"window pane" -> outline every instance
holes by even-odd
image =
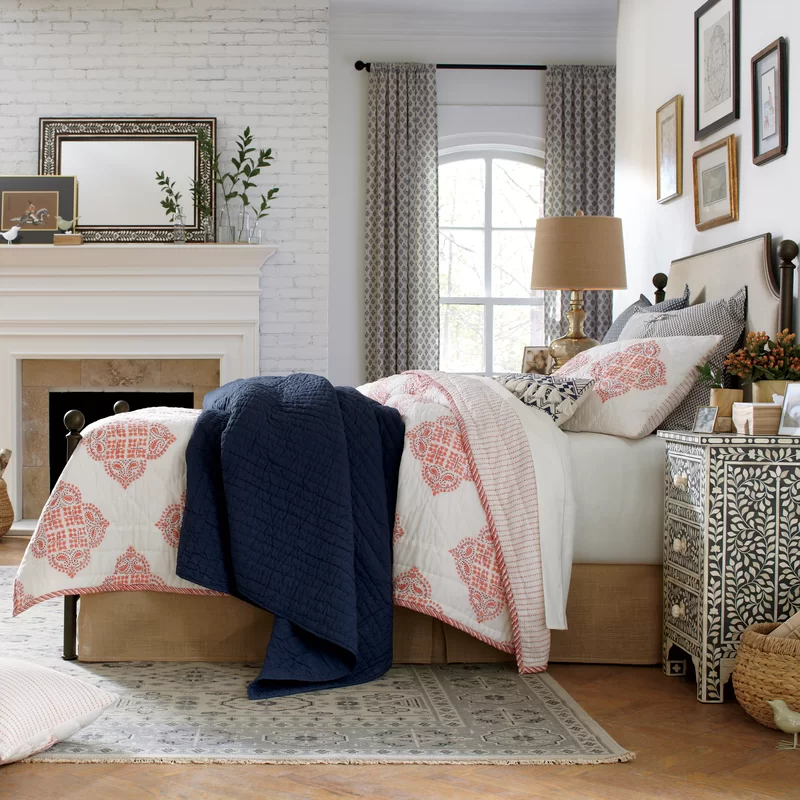
[[[440,369],[444,371],[459,372],[485,372],[484,339],[484,306],[467,304],[441,304],[440,309]]]
[[[476,297],[485,295],[485,264],[484,231],[471,231],[442,229],[439,238],[439,261],[440,295],[444,297]]]
[[[493,313],[494,331],[493,371],[498,372],[519,372],[522,362],[524,348],[529,345],[544,345],[543,307],[539,305],[535,306],[509,305],[495,305]]]
[[[492,206],[492,226],[497,227],[512,227],[528,228],[535,227],[536,221],[540,214],[540,203],[542,195],[542,183],[544,171],[535,165],[508,159],[493,159],[492,164],[493,189]]]
[[[535,235],[535,231],[494,231],[492,237],[492,296],[497,297],[525,297],[538,296],[541,292],[530,290],[531,276]]]
[[[439,168],[439,223],[441,227],[484,227],[485,221],[485,159],[466,159],[443,164]]]

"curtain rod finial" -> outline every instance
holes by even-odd
[[[370,71],[371,64],[369,62],[365,62],[361,60],[356,61],[354,66],[357,71],[361,71],[366,69],[367,72],[371,72]]]

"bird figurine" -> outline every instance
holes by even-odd
[[[0,232],[0,235],[6,240],[9,245],[16,239],[18,235],[20,230],[20,226],[16,225],[5,232]]]
[[[73,220],[65,220],[59,215],[57,218],[57,226],[60,231],[65,232],[72,230],[77,223],[80,218],[76,216]]]
[[[798,735],[800,735],[800,712],[793,711],[787,706],[786,702],[780,699],[766,701],[773,709],[774,720],[777,727],[782,731],[789,734],[793,734],[793,742],[784,740],[778,745],[778,749],[798,749]]]

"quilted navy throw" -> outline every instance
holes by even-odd
[[[374,679],[390,668],[392,657],[391,539],[404,428],[400,415],[349,388],[335,387],[319,376],[299,374],[281,378],[254,378],[232,382],[207,396],[187,451],[187,498],[178,552],[177,575],[204,587],[233,595],[274,614],[274,625],[261,672],[248,688],[249,698],[257,699],[357,684]]]

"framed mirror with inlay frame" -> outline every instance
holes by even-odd
[[[163,171],[174,181],[176,190],[180,192],[186,223],[186,239],[190,242],[204,242],[204,217],[192,200],[191,181],[199,181],[211,203],[206,225],[214,235],[215,197],[212,161],[198,145],[198,129],[205,129],[215,149],[216,118],[90,118],[40,118],[39,173],[45,175],[75,175],[78,182],[79,229],[87,243],[165,243],[173,241],[173,227],[161,205],[163,197],[154,173]]]

